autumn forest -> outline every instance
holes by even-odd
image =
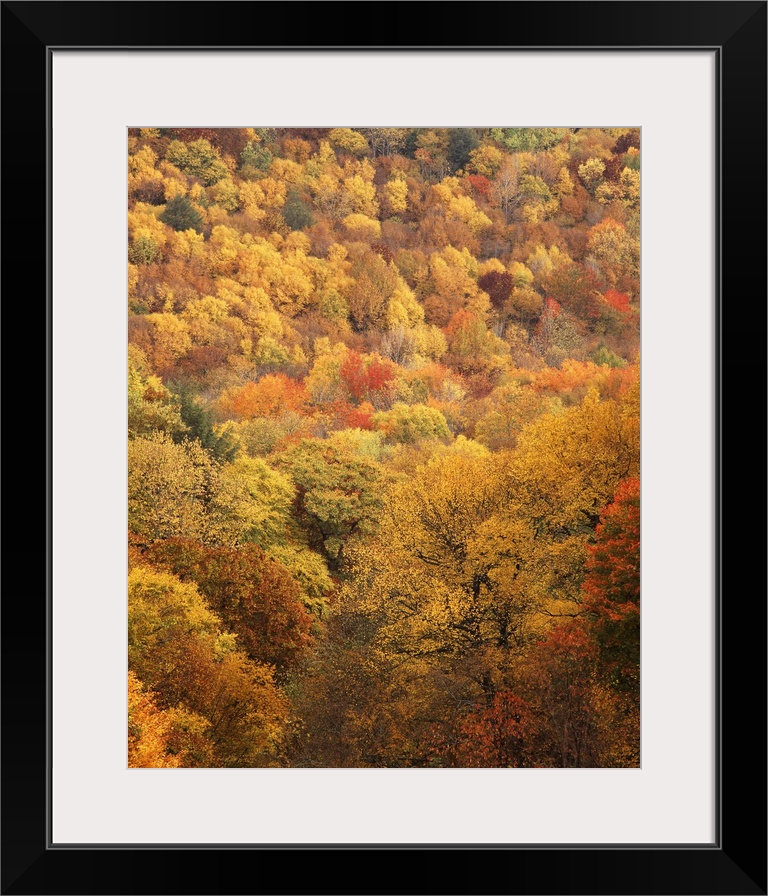
[[[131,767],[442,768],[638,767],[640,762],[640,132],[634,128],[253,128],[135,128],[128,131],[128,762]]]

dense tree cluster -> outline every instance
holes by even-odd
[[[640,131],[624,128],[340,128],[142,128],[129,131],[128,213],[129,651],[129,762],[135,767],[627,767],[639,765],[639,471]]]

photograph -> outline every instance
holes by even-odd
[[[765,783],[766,603],[753,584],[765,534],[754,519],[755,471],[764,467],[765,443],[754,424],[731,425],[737,352],[741,401],[759,398],[766,353],[766,146],[750,137],[765,127],[768,1],[495,3],[408,15],[328,15],[330,6],[303,4],[270,29],[254,4],[154,4],[2,1],[7,337],[32,331],[40,360],[3,391],[8,422],[41,420],[42,438],[23,440],[42,498],[9,505],[4,624],[2,894],[402,893],[699,896],[766,896],[768,884]]]
[[[607,127],[131,127],[128,132],[128,763],[131,768],[638,768],[640,764],[640,261],[641,129],[630,124]]]

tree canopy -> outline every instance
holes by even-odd
[[[128,137],[128,292],[129,764],[139,767],[635,767],[639,766],[640,618],[640,133],[630,128],[360,127],[129,128]]]

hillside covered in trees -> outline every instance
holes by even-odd
[[[640,139],[635,128],[340,129],[131,129],[128,140],[129,764],[136,767],[629,767],[639,766],[639,479]]]

